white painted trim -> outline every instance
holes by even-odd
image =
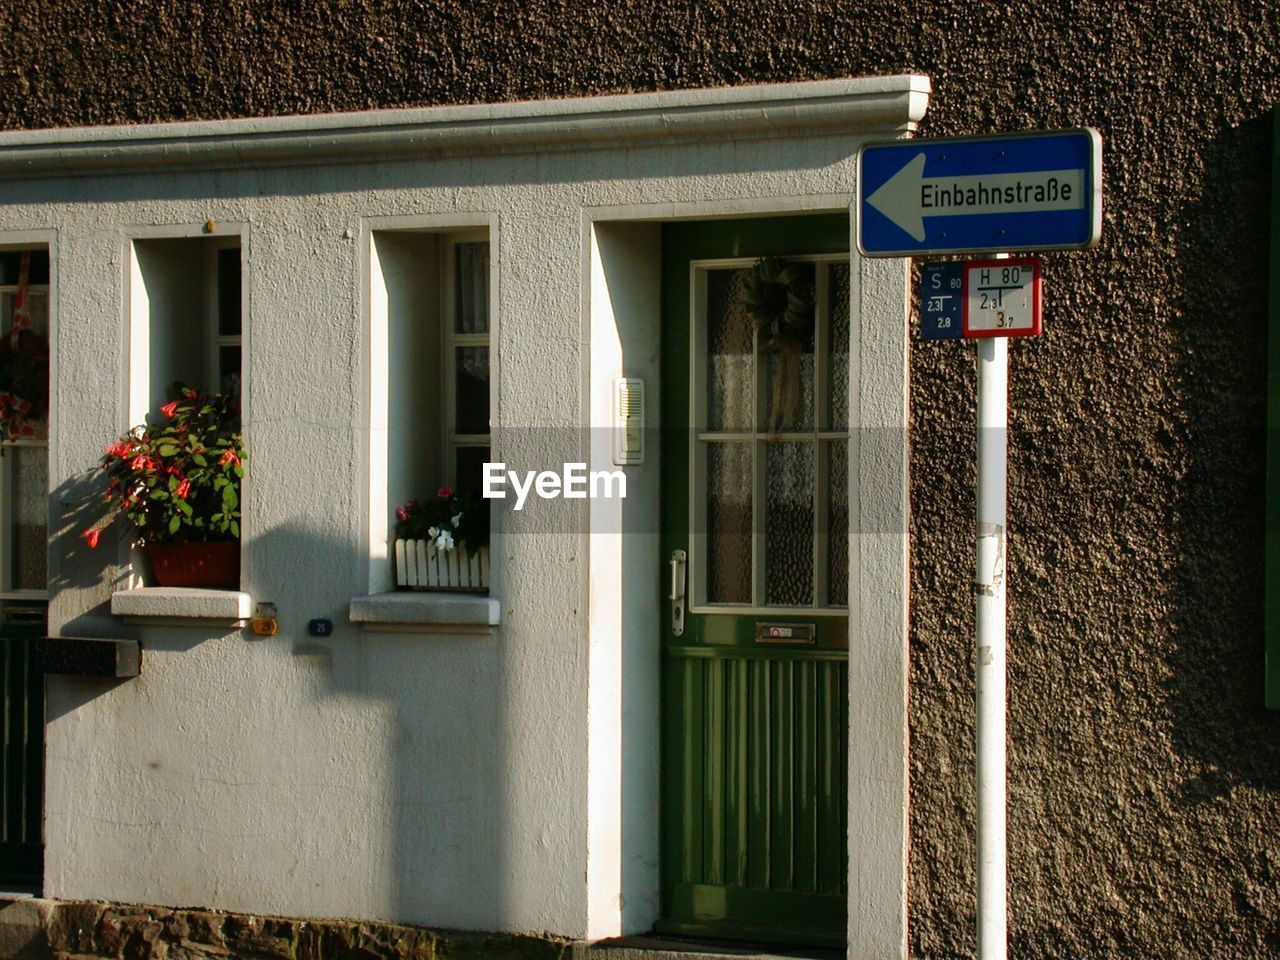
[[[909,260],[903,258],[872,260],[853,254],[851,271],[850,402],[850,483],[849,800],[849,903],[848,958],[907,958],[908,778],[908,604],[909,598],[908,477],[907,473]]]
[[[193,620],[216,620],[242,622],[252,614],[253,602],[250,594],[231,590],[183,587],[146,587],[113,592],[111,600],[111,611],[113,615],[129,617],[164,618],[170,621]]]
[[[868,260],[858,255],[851,235],[849,442],[850,485],[849,620],[849,901],[848,958],[907,958],[908,777],[907,648],[909,568],[907,463],[909,260]],[[583,211],[594,228],[620,223],[847,209],[850,198],[789,196],[767,205],[758,199],[590,208]],[[623,572],[607,537],[590,536],[591,565],[589,625],[593,655],[621,641],[609,612],[610,589],[621,589]],[[587,313],[608,332],[616,320],[617,304],[602,303],[598,287]],[[586,376],[593,386],[609,374],[610,350],[598,357],[594,338]],[[615,745],[619,718],[592,718],[591,734]],[[615,798],[609,783],[592,782],[591,810],[603,812]],[[589,829],[588,864],[598,854],[611,822]],[[638,589],[658,588],[656,572],[638,571]],[[589,245],[584,273],[589,278],[599,250]],[[622,804],[647,802],[624,786]],[[604,863],[612,866],[612,838],[605,842]],[[593,680],[601,670],[592,656]],[[623,763],[629,749],[623,732]]]
[[[0,178],[25,178],[86,170],[120,172],[164,168],[254,167],[347,160],[356,162],[400,156],[417,158],[465,152],[469,154],[554,149],[583,149],[657,140],[719,140],[727,133],[770,137],[827,135],[889,129],[911,130],[924,114],[931,88],[926,76],[908,74],[888,77],[855,78],[540,101],[110,127],[93,127],[0,133]]]
[[[393,592],[351,598],[349,609],[350,621],[366,624],[464,625],[494,627],[501,623],[501,602],[495,597],[465,594],[436,593],[428,592]]]

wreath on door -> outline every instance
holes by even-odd
[[[743,290],[744,305],[756,328],[759,353],[781,355],[782,361],[777,376],[773,377],[769,406],[769,432],[776,432],[781,426],[795,421],[801,395],[801,355],[811,350],[814,330],[814,291],[807,272],[798,265],[769,255],[757,261],[747,276]]]

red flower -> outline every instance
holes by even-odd
[[[92,528],[84,531],[81,535],[86,541],[90,548],[95,548],[98,544],[100,536],[100,530]]]
[[[446,486],[438,489],[437,494],[439,499],[448,499],[452,494],[452,490]]]
[[[225,465],[229,463],[239,466],[241,465],[241,460],[237,453],[232,449],[228,447],[220,461],[220,465]]]
[[[176,497],[182,499],[186,499],[189,494],[191,482],[190,482],[189,478],[184,478],[177,487],[174,492]]]
[[[177,408],[179,404],[177,400],[174,400],[159,407],[159,409],[168,419],[172,419],[175,417]]]
[[[128,443],[121,441],[117,441],[105,447],[104,448],[104,453],[112,457],[123,458],[130,454],[131,448]]]

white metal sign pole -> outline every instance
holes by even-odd
[[[1006,610],[1005,580],[1008,340],[1002,336],[978,339],[976,562],[975,589],[976,640],[975,661],[976,701],[977,862],[978,882],[977,916],[979,960],[1005,960],[1007,948],[1006,858]]]

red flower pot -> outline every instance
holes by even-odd
[[[145,550],[150,561],[155,583],[160,586],[190,587],[239,588],[239,541],[219,541],[215,542],[193,542],[169,544],[145,544]]]

